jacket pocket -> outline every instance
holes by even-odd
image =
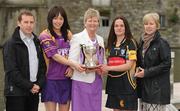
[[[151,60],[149,61],[160,61],[158,60],[159,58],[159,49],[156,47],[152,47],[149,51],[149,52],[148,56],[149,54],[148,58]]]
[[[152,90],[151,94],[154,95],[158,95],[160,93],[160,89],[159,82],[157,80],[153,80],[152,83],[152,88],[151,92]]]

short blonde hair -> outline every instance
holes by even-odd
[[[99,18],[97,19],[100,20],[100,16],[99,11],[92,8],[90,8],[85,12],[84,17],[84,25],[85,23],[86,22],[88,18],[95,17]]]
[[[143,24],[147,23],[151,17],[155,22],[158,30],[160,28],[160,24],[159,17],[158,13],[150,13],[146,14],[143,18]]]

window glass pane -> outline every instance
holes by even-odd
[[[92,0],[92,5],[97,6],[110,6],[111,0]]]
[[[160,23],[161,27],[165,27],[165,15],[161,15],[160,13],[159,17],[160,15]]]
[[[105,16],[101,16],[101,21],[102,19],[101,24],[101,26],[104,27],[108,27],[109,25],[109,18]]]

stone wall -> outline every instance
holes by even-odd
[[[59,5],[63,6],[67,13],[68,19],[73,33],[77,33],[83,29],[83,17],[84,13],[89,7],[93,7],[99,10],[102,16],[105,16],[109,18],[110,23],[116,16],[121,15],[125,16],[128,20],[133,34],[135,38],[139,39],[141,35],[143,29],[142,28],[142,19],[144,15],[145,14],[149,12],[157,12],[165,17],[165,26],[161,28],[161,31],[163,35],[170,43],[172,47],[180,47],[180,40],[179,36],[180,34],[180,30],[178,30],[180,27],[180,18],[179,21],[180,15],[180,1],[178,0],[111,0],[111,5],[109,6],[93,6],[91,0],[32,0],[31,2],[28,0],[23,2],[23,0],[6,0],[6,2],[2,2],[4,1],[2,0],[0,2],[0,14],[1,18],[0,19],[0,23],[3,27],[0,28],[0,45],[2,45],[11,34],[12,33],[12,29],[16,26],[16,17],[18,13],[22,8],[26,8],[30,9],[34,13],[37,18],[37,23],[35,32],[38,34],[45,28],[46,28],[46,22],[47,10],[54,5]],[[107,38],[108,32],[109,27],[103,28],[105,27],[100,27],[100,34],[106,38]],[[19,5],[19,1],[21,1],[20,3]]]
[[[71,28],[74,33],[81,31],[83,28],[83,16],[85,11],[90,7],[92,7],[91,4],[91,0],[48,0],[48,7],[52,7],[54,5],[59,5],[63,6],[63,7],[65,10],[67,14],[69,23]]]
[[[6,0],[8,1],[1,2],[0,5],[0,16],[1,16],[0,20],[0,24],[2,24],[2,27],[0,27],[0,46],[2,46],[7,39],[10,38],[14,30],[14,29],[17,25],[17,17],[19,13],[22,9],[27,9],[31,10],[31,11],[35,17],[36,21],[36,24],[35,33],[39,33],[41,28],[41,27],[45,27],[45,26],[44,22],[45,24],[46,16],[42,13],[47,12],[47,7],[43,1],[42,3],[42,0],[39,1],[41,2],[34,2],[32,1],[30,5],[29,1],[25,2],[26,1],[22,2],[21,0],[17,0],[16,2],[13,0]]]
[[[19,13],[22,9],[29,9],[35,16],[36,21],[36,25],[35,32],[38,33],[41,31],[42,27],[44,28],[46,26],[45,22],[46,20],[46,15],[45,15],[42,13],[47,13],[48,8],[44,1],[45,0],[38,0],[40,1],[34,0],[30,0],[26,1],[22,0],[1,0],[0,3],[0,25],[1,23],[0,32],[0,46],[2,46],[7,39],[10,38],[14,30],[14,29],[17,25],[17,17]],[[3,94],[4,78],[3,64],[2,57],[2,49],[0,49],[0,71],[1,69],[0,76],[0,85],[1,83],[0,90],[0,111],[3,111],[4,107],[4,98]]]
[[[47,0],[48,6],[49,7],[50,7],[56,4],[62,5],[65,9],[66,10],[70,25],[73,32],[73,33],[77,33],[83,29],[83,17],[84,13],[89,7],[93,7],[99,10],[101,14],[101,15],[109,17],[110,24],[111,22],[116,16],[121,15],[125,16],[128,20],[131,28],[131,30],[135,38],[138,40],[141,35],[143,30],[142,19],[145,14],[149,12],[157,12],[165,17],[165,26],[163,26],[160,30],[164,38],[168,40],[171,45],[171,47],[180,47],[180,19],[179,20],[177,19],[173,21],[172,19],[175,19],[174,15],[175,16],[180,18],[180,1],[178,0],[111,0],[111,5],[109,6],[93,6],[91,0]],[[105,27],[100,27],[100,34],[105,37],[105,41],[106,40],[108,33],[107,29],[109,29],[109,27],[103,28]],[[175,14],[175,10],[177,10],[176,12]]]
[[[168,40],[172,47],[180,47],[180,30],[178,30],[180,27],[180,20],[175,23],[172,23],[171,19],[173,15],[175,9],[177,9],[177,13],[176,14],[179,18],[180,16],[180,1],[178,0],[138,0],[114,0],[112,3],[112,8],[113,6],[114,14],[115,16],[120,15],[121,15],[125,16],[128,20],[132,31],[134,36],[138,39],[140,37],[143,30],[142,27],[142,19],[145,14],[149,12],[157,12],[160,14],[165,16],[165,26],[160,29],[160,32],[161,30],[163,36]]]

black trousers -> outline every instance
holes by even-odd
[[[39,94],[33,94],[31,92],[29,96],[6,96],[6,111],[38,111],[39,98]]]

